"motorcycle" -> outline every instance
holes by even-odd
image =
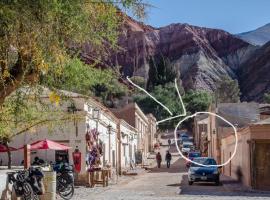
[[[9,183],[13,185],[12,186],[15,192],[17,197],[21,197],[22,199],[23,200],[37,200],[39,199],[38,195],[40,195],[44,193],[44,187],[42,181],[42,180],[44,176],[41,170],[37,168],[31,168],[28,170],[22,170],[14,172],[11,172],[7,173]]]
[[[64,200],[69,200],[73,197],[74,193],[74,179],[73,170],[72,166],[71,166],[67,164],[63,164],[59,169],[56,165],[54,168],[57,174],[56,179],[56,188],[57,192],[61,198],[66,199]]]

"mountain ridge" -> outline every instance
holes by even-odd
[[[240,87],[242,94],[242,100],[247,101],[252,101],[263,102],[264,94],[266,93],[270,93],[270,42],[268,42],[260,48],[255,51],[245,63],[244,62],[241,71],[240,69],[239,77]]]
[[[252,44],[261,46],[265,44],[270,41],[270,23],[268,23],[254,30],[237,34],[236,36]]]
[[[236,37],[225,31],[221,30],[190,25],[186,23],[176,23],[157,28],[140,23],[131,18],[127,18],[122,28],[122,32],[118,44],[122,48],[126,51],[114,53],[109,61],[112,65],[116,64],[121,66],[124,76],[141,76],[148,80],[149,60],[152,57],[157,57],[161,55],[168,58],[175,66],[179,72],[185,89],[203,89],[211,91],[215,90],[215,83],[221,76],[226,75],[236,79],[236,71],[245,58],[253,46],[246,42]]]
[[[119,51],[111,51],[108,56],[101,59],[109,66],[114,66],[118,68],[123,77],[141,76],[147,81],[151,74],[149,74],[149,63],[150,59],[156,59],[162,56],[169,59],[173,66],[179,74],[183,86],[186,91],[192,89],[206,90],[212,92],[216,90],[216,82],[221,80],[223,76],[228,76],[232,79],[238,79],[242,91],[244,100],[254,100],[251,98],[245,98],[249,95],[242,84],[246,84],[243,80],[246,74],[242,73],[246,66],[251,67],[246,63],[250,63],[251,56],[260,48],[251,44],[232,34],[223,30],[190,25],[186,23],[176,23],[157,28],[138,22],[130,17],[125,17],[123,24],[120,30],[121,33],[118,41]],[[82,56],[86,59],[94,52],[85,47],[82,52]],[[257,94],[259,97],[254,99],[261,101],[263,94]],[[256,74],[256,70],[252,73]],[[256,79],[253,83],[256,84]]]

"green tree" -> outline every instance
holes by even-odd
[[[117,40],[119,33],[119,27],[121,24],[123,15],[119,14],[119,10],[116,6],[126,9],[131,9],[140,17],[144,16],[145,12],[145,4],[140,0],[122,0],[118,1],[108,0],[99,0],[95,1],[79,0],[2,0],[0,3],[0,98],[0,105],[4,102],[5,97],[21,86],[28,84],[34,84],[38,83],[40,76],[46,74],[50,69],[64,64],[68,61],[70,46],[80,47],[80,45],[86,42],[91,46],[100,57],[110,50],[116,48]],[[98,63],[99,57],[93,59],[93,63]]]
[[[151,57],[149,61],[149,77],[147,83],[147,89],[151,91],[155,86],[160,85],[165,85],[166,83],[173,82],[177,78],[179,78],[177,72],[175,68],[168,58],[166,58],[162,56],[158,56],[157,58]]]
[[[22,133],[26,131],[34,129],[40,126],[47,126],[48,129],[61,128],[63,124],[70,120],[84,120],[83,116],[80,116],[75,113],[68,113],[59,106],[63,103],[72,103],[70,99],[62,100],[60,103],[60,94],[47,90],[42,87],[24,87],[17,90],[6,98],[5,102],[1,105],[0,114],[0,143],[4,144],[9,150],[9,143],[13,138]],[[10,151],[8,151],[8,156],[9,160],[8,165],[9,169],[11,166],[11,162]],[[40,95],[42,95],[43,100],[41,101]],[[46,102],[44,99],[50,99]]]
[[[265,93],[264,95],[264,99],[265,103],[269,103],[270,105],[270,93]]]
[[[117,97],[118,98],[126,94],[127,88],[122,84],[118,82],[117,75],[112,69],[100,69],[96,68],[92,65],[87,65],[77,58],[73,58],[75,59],[71,59],[62,66],[56,66],[55,68],[51,68],[46,76],[42,76],[41,83],[49,88],[61,89],[70,91],[90,96],[96,96],[102,99],[104,104],[108,104],[113,107],[113,99]],[[59,70],[62,73],[58,73]]]
[[[200,111],[207,111],[209,107],[212,100],[212,98],[210,94],[208,92],[204,91],[198,91],[190,90],[184,95],[183,99],[186,109],[188,113],[193,114]]]
[[[208,93],[209,92],[197,90],[199,91],[190,90],[184,95],[183,99],[188,115],[194,114],[197,112],[202,111],[208,111],[208,109],[212,101],[212,96]],[[193,130],[193,125],[194,121],[193,119],[189,119],[185,121],[184,121],[182,125],[183,126],[191,131]]]
[[[239,85],[237,80],[233,80],[229,77],[228,76],[224,76],[220,78],[220,79],[217,83],[217,88],[215,92],[216,100],[219,103],[236,103],[240,101],[240,92]]]
[[[161,102],[167,107],[168,107],[173,114],[174,115],[176,115],[180,113],[183,113],[183,109],[179,100],[179,98],[177,92],[175,88],[174,83],[166,83],[168,84],[155,86],[152,92],[151,93],[155,98]],[[156,120],[161,120],[170,117],[169,113],[161,106],[158,104],[151,98],[147,95],[143,93],[144,94],[135,95],[134,100],[142,109],[145,113],[152,113],[158,119]],[[160,126],[160,128],[165,128],[169,127],[173,124],[171,123],[165,123]],[[181,87],[181,91],[183,91],[182,89]]]
[[[58,110],[55,108],[46,112],[45,108],[51,108],[51,105],[44,106],[41,102],[41,97],[39,92],[29,95],[24,92],[18,92],[22,88],[29,87],[37,87],[43,83],[53,91],[49,96],[57,105],[61,99],[65,99],[64,94],[60,95],[58,89],[69,89],[80,92],[100,94],[102,98],[107,99],[116,95],[121,95],[123,87],[118,88],[118,82],[116,78],[113,78],[113,72],[109,70],[102,71],[89,66],[84,65],[77,60],[71,58],[81,54],[78,50],[82,44],[88,43],[95,51],[99,57],[93,57],[93,63],[97,65],[100,61],[100,57],[110,50],[117,48],[117,40],[119,33],[119,28],[125,16],[120,13],[118,7],[125,9],[131,9],[138,17],[142,17],[146,14],[144,9],[146,5],[140,0],[122,0],[118,1],[108,0],[87,1],[75,0],[2,0],[0,3],[0,107],[0,142],[7,144],[11,138],[39,124],[59,123],[63,121],[62,112],[59,111],[59,115],[56,114]]]

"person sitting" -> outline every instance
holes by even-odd
[[[61,156],[60,155],[56,161],[55,166],[54,164],[53,170],[57,172],[57,173],[62,171],[66,169],[67,168],[69,168],[69,165],[67,161]]]
[[[44,165],[45,163],[46,162],[42,159],[39,159],[39,163],[40,165]]]
[[[39,157],[36,156],[34,159],[33,163],[31,164],[34,165],[40,165],[39,159],[40,161]]]
[[[64,163],[63,158],[62,156],[58,156],[58,158],[57,158],[53,168],[54,168],[54,171],[59,171],[62,167]]]

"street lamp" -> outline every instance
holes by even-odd
[[[112,131],[111,133],[112,127],[110,124],[107,126],[108,131],[107,129],[107,133],[109,136],[109,149],[108,147],[109,153],[109,163],[111,163],[111,137]]]
[[[71,102],[71,105],[67,107],[68,111],[67,109],[68,112],[74,114],[72,115],[76,114],[76,113],[78,110],[73,102],[72,104]],[[74,119],[75,133],[76,137],[78,137],[78,124],[76,118],[75,120],[75,116]]]

